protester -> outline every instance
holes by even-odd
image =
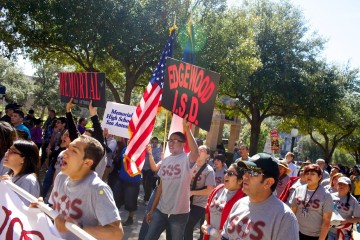
[[[8,172],[8,168],[3,166],[3,161],[6,151],[12,146],[14,141],[17,140],[17,134],[16,129],[7,122],[4,121],[0,121],[0,176],[3,175]]]
[[[357,167],[353,167],[351,173],[350,177],[349,177],[352,182],[353,186],[353,194],[355,198],[359,200],[360,198],[360,171]]]
[[[290,168],[289,168],[286,160],[280,160],[279,162],[278,160],[278,165],[280,174],[279,181],[276,190],[276,196],[279,197],[281,195],[287,184],[290,180],[290,176],[289,175],[291,172]]]
[[[34,142],[22,140],[16,140],[13,144],[7,151],[4,159],[2,164],[10,169],[6,175],[2,175],[1,179],[11,179],[12,182],[36,197],[40,197],[40,187],[39,183],[37,179],[40,165],[39,152],[37,147]],[[19,196],[27,206],[31,203],[21,196]]]
[[[31,130],[35,125],[35,119],[36,119],[34,114],[34,110],[32,109],[31,108],[28,112],[28,113],[24,118],[23,124],[31,131]]]
[[[218,154],[214,159],[214,164],[215,178],[216,184],[217,186],[223,183],[224,183],[224,179],[225,171],[227,170],[226,159],[224,155],[220,154]]]
[[[291,200],[291,206],[293,211],[296,215],[299,225],[299,232],[300,240],[305,239],[317,239],[322,240],[326,239],[327,234],[330,226],[330,220],[332,215],[333,207],[332,199],[330,193],[323,188],[320,184],[322,177],[322,169],[316,164],[310,164],[304,168],[304,172],[307,184],[297,188],[292,195]]]
[[[147,215],[147,221],[150,223],[148,232],[145,239],[150,240],[158,239],[161,233],[166,227],[168,224],[171,234],[173,240],[183,240],[185,227],[189,216],[190,208],[190,193],[191,173],[192,173],[190,165],[195,162],[198,157],[198,147],[192,134],[189,127],[189,123],[185,120],[187,117],[186,115],[183,121],[183,128],[186,135],[181,132],[175,132],[171,134],[168,142],[169,150],[171,154],[163,160],[159,171],[159,176],[161,179],[160,185],[158,187],[154,201],[150,211]],[[190,153],[187,154],[183,151],[186,139],[190,148]]]
[[[219,185],[210,193],[205,210],[206,210],[205,222],[201,227],[201,229],[205,235],[204,240],[214,240],[221,236],[221,233],[225,222],[229,215],[230,211],[235,203],[244,196],[242,189],[242,180],[243,172],[235,163],[231,165],[227,171],[226,171],[224,183]],[[210,236],[210,232],[212,233]]]
[[[289,168],[292,171],[288,174],[290,177],[294,177],[298,176],[298,170],[297,166],[293,163],[295,157],[294,153],[290,152],[289,152],[285,155],[285,159],[287,163]]]
[[[239,150],[240,158],[235,161],[237,162],[242,161],[246,161],[250,160],[249,155],[249,149],[247,145],[243,144],[242,146],[241,144]]]
[[[337,174],[333,174],[330,178],[330,181],[328,185],[324,187],[325,189],[331,193],[335,193],[337,190],[338,179],[343,176],[341,173],[335,173]]]
[[[354,196],[351,195],[351,180],[346,177],[339,177],[337,187],[337,192],[331,194],[333,200],[334,206],[337,211],[344,220],[339,223],[341,224],[331,227],[328,233],[328,240],[344,239],[348,240],[351,239],[352,231],[352,227],[353,223],[360,222],[360,206]]]
[[[275,191],[279,178],[279,171],[278,164],[273,160],[269,154],[263,153],[255,154],[249,161],[240,161],[236,164],[244,171],[243,180],[243,192],[248,195],[235,203],[224,225],[222,233],[222,240],[231,239],[260,239],[264,240],[277,239],[299,239],[298,232],[298,226],[295,215],[291,211],[291,209],[279,200],[273,193]]]
[[[15,109],[11,117],[11,123],[15,128],[15,129],[26,132],[28,135],[28,139],[31,140],[31,135],[29,129],[23,124],[24,114],[22,111],[17,109],[16,111]]]
[[[123,231],[118,210],[116,207],[111,190],[97,175],[94,171],[97,165],[104,156],[104,150],[100,142],[93,138],[88,136],[82,135],[70,143],[70,145],[64,153],[63,162],[60,173],[56,176],[53,189],[50,198],[50,202],[60,214],[55,220],[55,226],[64,239],[78,239],[73,233],[69,232],[65,225],[66,221],[75,223],[95,238],[100,239],[122,239],[123,235]]]
[[[33,142],[37,145],[37,146],[40,151],[42,144],[42,132],[41,123],[44,122],[40,119],[36,119],[32,122],[34,122],[34,127],[30,130],[31,134],[31,138]]]
[[[15,110],[19,108],[20,107],[19,105],[15,103],[10,103],[12,104],[7,104],[5,107],[5,113],[6,113],[0,120],[3,121],[10,123],[11,123],[11,118],[14,111]]]
[[[340,172],[340,168],[336,165],[334,165],[331,170],[329,176],[331,177],[326,179],[325,179],[321,181],[321,186],[325,187],[329,185],[331,180],[332,176],[335,175],[335,174]]]
[[[44,123],[43,128],[43,137],[42,139],[43,141],[41,149],[41,166],[43,165],[48,155],[46,150],[50,142],[51,137],[56,124],[56,113],[55,111],[50,109],[48,112],[48,117]]]
[[[185,228],[184,239],[187,240],[192,240],[193,236],[194,228],[198,221],[204,218],[205,214],[205,208],[207,201],[208,196],[212,191],[216,185],[215,178],[215,174],[213,168],[206,163],[210,157],[210,149],[205,145],[201,145],[198,149],[199,155],[194,166],[192,168],[192,177],[190,190],[190,211],[188,220]]]
[[[135,211],[138,209],[137,200],[140,190],[141,174],[136,175],[131,177],[126,170],[124,164],[124,155],[126,150],[126,146],[121,153],[119,161],[120,169],[118,173],[118,177],[113,189],[115,202],[118,209],[119,209],[124,205],[125,210],[128,211],[128,217],[126,221],[122,222],[123,226],[129,226],[134,223],[134,219]]]
[[[290,181],[287,184],[285,188],[279,198],[282,201],[290,207],[291,207],[291,198],[292,194],[295,190],[297,188],[302,185],[306,184],[306,177],[304,173],[304,169],[300,169],[298,172],[299,177],[290,177]]]
[[[235,147],[234,148],[233,162],[234,162],[239,158],[240,158],[239,148],[237,146]]]
[[[77,129],[80,134],[83,134],[84,133],[86,129],[85,127],[87,124],[87,120],[83,117],[81,117],[78,122]]]
[[[322,172],[322,180],[324,180],[330,178],[330,176],[329,174],[326,170],[326,163],[324,159],[317,159],[316,162],[317,165],[321,168]]]
[[[105,141],[106,157],[106,167],[103,175],[102,178],[103,181],[107,182],[108,178],[108,176],[112,170],[114,165],[113,162],[114,154],[117,146],[117,142],[113,135],[109,133],[108,129],[104,127],[103,132],[103,136]]]
[[[153,189],[155,186],[155,172],[151,169],[149,157],[149,153],[146,153],[145,159],[142,171],[143,180],[144,198],[143,200],[145,205],[147,205],[151,194]],[[152,152],[151,154],[156,164],[157,163],[161,160],[161,151],[159,147],[158,146],[158,138],[154,136],[151,140]]]

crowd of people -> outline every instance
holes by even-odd
[[[46,121],[36,118],[33,110],[29,110],[26,117],[17,104],[7,104],[6,113],[0,120],[0,179],[9,180],[50,205],[61,214],[53,222],[64,239],[78,239],[65,226],[66,221],[74,223],[97,239],[122,239],[124,232],[123,228],[134,224],[134,219],[138,206],[138,199],[141,185],[145,193],[142,203],[147,207],[139,234],[139,240],[150,240],[159,239],[164,230],[168,239],[194,240],[194,231],[200,231],[200,239],[224,240],[231,239],[351,239],[353,224],[360,221],[360,170],[356,167],[352,168],[336,165],[329,166],[322,158],[313,163],[309,160],[298,166],[294,163],[295,155],[289,151],[282,160],[265,153],[260,153],[250,157],[247,145],[236,147],[232,163],[228,165],[225,150],[220,143],[214,153],[206,145],[194,138],[185,116],[183,123],[183,132],[173,132],[167,141],[170,155],[165,157],[161,146],[157,137],[152,137],[147,149],[142,174],[131,176],[126,172],[123,161],[127,143],[124,139],[117,139],[105,129],[101,127],[96,107],[89,105],[89,119],[92,123],[92,128],[86,128],[88,120],[82,116],[77,122],[72,113],[75,104],[71,100],[66,105],[66,115],[59,118],[54,110],[49,110]],[[123,205],[128,214],[127,219],[122,221],[118,211]],[[39,179],[39,170],[46,167],[46,173],[43,179]],[[188,144],[189,152],[184,151],[184,144]],[[26,205],[30,204],[27,200],[20,198]],[[194,227],[200,223],[200,230]]]

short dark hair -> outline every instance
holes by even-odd
[[[31,108],[28,112],[28,114],[34,114],[34,110],[32,109]]]
[[[50,112],[52,112],[55,116],[56,114],[55,110],[51,109],[47,111]]]
[[[95,169],[98,164],[102,159],[104,156],[104,149],[100,142],[94,138],[86,135],[82,135],[78,137],[86,144],[84,150],[84,159],[89,159],[93,160],[93,165],[91,166],[91,170],[95,170]]]
[[[262,178],[263,177],[262,183],[263,183],[265,179],[269,178],[273,178],[275,181],[275,183],[271,186],[271,190],[273,193],[276,189],[279,181],[279,178],[276,178],[273,176],[274,175],[265,171],[262,172],[263,174]]]
[[[17,114],[22,118],[24,118],[24,114],[21,110],[17,109],[13,111],[15,112],[12,112]]]
[[[80,125],[83,121],[87,120],[83,117],[81,117],[78,122]]]
[[[308,172],[315,172],[320,176],[322,175],[322,171],[318,164],[310,164],[304,167],[304,174],[306,174]]]
[[[185,137],[184,133],[180,132],[174,132],[170,135],[174,135],[179,136],[181,141],[186,142],[186,135]]]
[[[154,140],[158,141],[158,138],[156,137],[154,137],[150,140]]]
[[[226,162],[226,158],[223,154],[219,154],[215,156],[214,159],[218,159],[219,160],[223,163]]]

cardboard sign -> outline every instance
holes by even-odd
[[[60,87],[61,101],[67,103],[72,97],[74,103],[79,105],[88,106],[91,99],[94,107],[106,107],[105,88],[105,73],[91,72],[82,72],[78,73],[72,72],[59,72],[60,83]]]
[[[278,150],[280,149],[278,137],[278,133],[277,129],[272,129],[270,132],[271,146],[271,150]]]
[[[102,127],[104,128],[108,128],[109,133],[118,136],[126,138],[129,138],[128,126],[131,119],[136,109],[136,107],[113,102],[107,102],[105,111],[102,123]]]
[[[166,63],[167,67],[166,71],[162,97],[162,106],[181,117],[188,114],[188,121],[207,131],[209,131],[211,123],[213,112],[220,76],[219,74],[188,63],[183,62],[170,58],[168,58]]]

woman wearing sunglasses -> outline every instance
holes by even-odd
[[[2,176],[1,179],[11,179],[13,183],[22,188],[28,192],[36,197],[40,197],[40,187],[39,183],[37,179],[40,161],[39,156],[39,152],[36,144],[30,141],[22,140],[16,140],[13,144],[7,151],[5,154],[5,157],[2,164],[10,169],[7,174]],[[25,198],[20,197],[25,204],[29,206],[29,202]]]
[[[306,178],[306,184],[297,188],[292,195],[291,200],[291,207],[297,218],[299,225],[299,236],[300,240],[319,240],[325,240],[330,226],[330,222],[333,210],[333,205],[332,198],[329,192],[324,189],[320,184],[322,177],[322,171],[318,164],[310,164],[304,168],[304,174]]]
[[[204,233],[204,239],[217,239],[221,236],[221,232],[224,224],[235,202],[240,199],[244,196],[242,189],[242,179],[243,173],[236,163],[233,163],[228,169],[225,173],[224,180],[224,184],[221,184],[214,189],[209,196],[208,201],[206,207],[206,212],[205,221],[201,228]]]

